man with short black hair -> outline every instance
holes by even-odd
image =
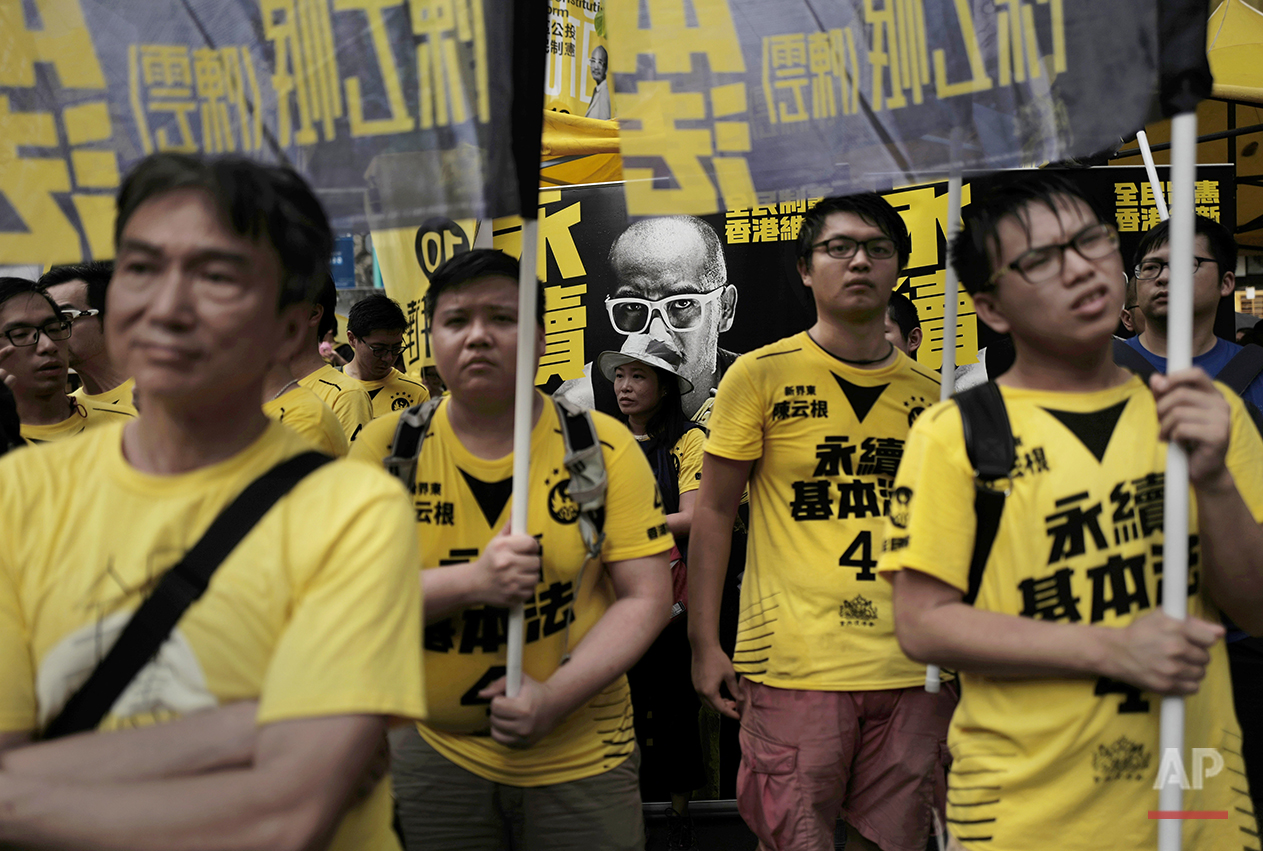
[[[89,402],[78,402],[66,393],[67,361],[67,342],[72,336],[73,322],[61,313],[59,307],[42,287],[34,282],[19,278],[0,278],[0,376],[12,391],[21,423],[21,436],[28,443],[49,443],[79,434],[87,429],[134,416],[134,409]]]
[[[84,402],[116,406],[135,414],[132,395],[135,382],[120,373],[110,359],[104,339],[106,292],[115,267],[112,261],[94,261],[85,263],[54,266],[40,278],[39,282],[54,300],[63,314],[74,324],[75,332],[67,342],[69,365],[79,376],[83,386],[73,395]]]
[[[1183,740],[1198,753],[1217,753],[1222,763],[1183,792],[1185,809],[1223,813],[1223,818],[1184,821],[1184,849],[1243,849],[1256,844],[1218,612],[1225,611],[1253,632],[1263,631],[1263,444],[1236,396],[1223,392],[1197,367],[1145,383],[1112,360],[1113,334],[1124,299],[1124,276],[1113,219],[1060,176],[1035,171],[976,186],[951,258],[983,321],[1014,339],[1015,362],[997,381],[930,409],[912,428],[897,478],[879,571],[893,581],[897,637],[910,658],[962,672],[962,695],[948,735],[953,758],[947,821],[956,848],[1004,851],[1081,848],[1146,851],[1157,844],[1158,787],[1185,770],[1158,747],[1161,697],[1182,695],[1187,709]],[[1172,619],[1162,611],[1162,508],[1167,449],[1178,440],[1189,451],[1190,518],[1188,619]],[[1001,478],[983,480],[975,455],[1010,438],[1012,464]],[[998,406],[975,418],[963,419],[982,399]],[[979,494],[1002,493],[1000,509],[988,509]]]
[[[114,362],[136,377],[140,416],[50,446],[13,452],[0,461],[0,847],[151,851],[185,848],[328,849],[335,851],[398,851],[380,753],[389,718],[416,719],[424,713],[419,647],[421,611],[412,513],[396,482],[363,465],[329,462],[299,479],[253,527],[223,513],[252,483],[309,451],[305,441],[263,415],[260,405],[265,376],[304,336],[310,303],[327,273],[334,238],[319,200],[296,172],[242,158],[204,159],[165,152],[142,160],[121,184],[115,234],[118,270],[109,290],[106,336]],[[29,745],[57,722],[104,656],[139,669],[133,677],[111,677],[122,692],[97,691],[103,714],[89,713],[70,727],[106,730]],[[213,525],[215,546],[245,534],[221,559],[199,598],[190,553]],[[59,333],[64,321],[48,306],[5,330],[22,341]],[[166,643],[123,660],[107,655],[130,624]],[[134,617],[153,598],[180,613],[173,628]],[[18,300],[39,308],[41,294]]]
[[[373,418],[373,403],[360,383],[327,363],[320,354],[320,343],[327,333],[336,329],[336,290],[331,276],[321,286],[310,304],[305,338],[290,363],[292,373],[302,386],[314,392],[334,412],[342,426],[348,442],[353,442],[362,430]]]
[[[885,325],[885,337],[899,350],[915,359],[915,353],[921,345],[923,339],[921,325],[917,310],[911,299],[901,293],[892,293],[888,307]]]
[[[517,339],[520,333],[534,336],[536,362],[544,350],[542,286],[535,317],[518,316],[518,262],[499,251],[476,249],[447,259],[431,276],[425,308],[435,361],[449,389],[429,422],[410,486],[422,549],[428,718],[394,742],[393,768],[401,823],[409,851],[498,851],[503,848],[637,850],[645,846],[632,709],[625,673],[668,621],[671,604],[667,553],[673,545],[648,463],[629,431],[611,417],[592,412],[607,480],[597,555],[589,558],[579,508],[569,494],[571,480],[557,407],[538,392],[533,394],[528,534],[510,533]],[[525,603],[522,691],[514,698],[505,697],[506,606]],[[379,466],[390,452],[402,417],[398,412],[372,422],[352,448],[351,455]]]
[[[891,508],[893,480],[910,423],[939,396],[938,376],[903,355],[885,336],[886,305],[911,250],[911,238],[899,213],[877,194],[820,200],[806,215],[798,238],[798,271],[815,302],[818,321],[807,330],[743,355],[726,371],[714,402],[690,538],[689,623],[695,689],[713,709],[741,721],[738,808],[766,851],[827,851],[833,847],[838,816],[848,824],[848,848],[924,851],[944,795],[941,751],[954,699],[949,689],[934,695],[923,690],[924,668],[907,660],[896,642],[889,589],[875,574],[883,517]],[[734,516],[748,483],[750,508],[749,534],[735,651],[731,659],[721,649],[718,620]]]
[[[402,341],[407,325],[406,317],[398,304],[383,293],[372,293],[352,306],[347,319],[347,338],[356,355],[344,368],[345,374],[358,380],[373,401],[373,417],[377,418],[393,411],[401,411],[428,399],[429,395],[423,383],[404,375],[393,366],[402,351]]]

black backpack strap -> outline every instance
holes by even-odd
[[[281,497],[290,491],[300,480],[332,459],[318,452],[305,452],[276,465],[250,484],[219,515],[182,560],[165,573],[151,594],[137,609],[110,650],[44,731],[44,739],[50,739],[94,729],[138,673],[153,658],[190,605],[202,596],[217,568]]]
[[[1001,391],[993,382],[987,382],[954,395],[962,420],[964,440],[968,456],[975,473],[975,501],[976,529],[965,602],[972,605],[978,595],[984,569],[997,533],[1010,484],[1009,477],[1015,459],[1015,444]]]
[[[1149,377],[1156,371],[1155,366],[1139,352],[1121,339],[1113,338],[1113,359],[1115,364],[1136,373],[1147,385]]]
[[[409,492],[414,491],[416,468],[425,438],[429,430],[434,414],[442,400],[442,397],[422,402],[407,409],[400,415],[392,445],[391,454],[383,460],[383,465],[387,472],[399,480]]]
[[[554,397],[552,401],[556,409],[565,449],[564,464],[570,476],[566,491],[579,509],[579,530],[589,559],[597,558],[603,546],[605,537],[603,529],[605,499],[608,486],[608,478],[598,434],[590,410],[581,408],[563,399]]]
[[[1251,344],[1243,347],[1220,371],[1214,378],[1225,384],[1233,390],[1238,396],[1242,396],[1247,388],[1263,369],[1263,346]]]

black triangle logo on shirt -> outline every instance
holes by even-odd
[[[1125,400],[1103,410],[1085,413],[1063,411],[1044,408],[1047,412],[1056,418],[1071,431],[1096,458],[1101,462],[1122,412],[1129,400]]]
[[[379,394],[383,388],[379,387],[371,390],[367,390],[370,399],[375,399],[375,396]]]
[[[831,373],[846,396],[858,420],[862,422],[885,390],[889,385],[889,383],[878,386],[863,386],[850,383],[831,371]]]
[[[485,482],[476,478],[462,469],[460,471],[476,500],[489,525],[492,527],[501,514],[508,500],[512,494],[512,477],[496,482]]]

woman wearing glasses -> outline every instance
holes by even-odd
[[[691,659],[685,614],[684,565],[694,501],[701,477],[704,431],[686,417],[680,398],[693,387],[680,373],[681,353],[669,344],[646,335],[629,336],[621,352],[605,351],[597,359],[598,370],[613,383],[620,411],[650,462],[667,517],[667,524],[677,543],[671,555],[675,595],[671,621],[628,675],[635,714],[635,731],[642,755],[641,774],[642,799],[651,801],[670,796],[671,806],[667,813],[671,849],[695,848],[686,809],[693,790],[705,783],[698,723],[699,704],[691,682]]]
[[[0,278],[0,377],[12,391],[21,423],[21,436],[27,443],[45,443],[70,437],[88,428],[123,417],[131,418],[130,412],[92,403],[77,403],[67,394],[68,352],[63,342],[71,336],[72,324],[58,310],[56,304],[38,284],[24,278]]]

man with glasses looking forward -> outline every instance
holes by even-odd
[[[708,416],[713,393],[726,369],[737,356],[718,347],[718,336],[732,327],[737,299],[737,288],[727,283],[727,271],[722,246],[713,229],[705,221],[688,215],[643,219],[634,223],[615,240],[608,257],[619,286],[605,304],[612,328],[623,336],[644,334],[670,344],[683,354],[680,373],[694,388],[681,398],[685,414],[703,424]],[[555,393],[586,407],[594,407],[591,363],[585,365],[583,378],[565,382]]]
[[[691,535],[689,570],[690,635],[695,690],[713,709],[741,721],[742,760],[737,781],[738,808],[766,851],[831,851],[839,815],[850,827],[847,848],[924,851],[945,792],[942,748],[955,700],[949,688],[933,695],[924,690],[925,669],[904,657],[895,638],[889,586],[875,572],[884,516],[899,505],[892,485],[910,423],[940,394],[937,376],[899,351],[884,335],[887,304],[912,245],[900,215],[877,194],[822,199],[806,216],[798,240],[798,270],[815,301],[818,319],[811,328],[741,356],[726,373],[715,397]],[[747,483],[750,500],[749,536],[735,651],[731,660],[720,647],[718,620],[734,516]]]
[[[0,278],[0,377],[13,392],[21,425],[21,436],[29,443],[44,443],[62,439],[107,422],[130,419],[135,414],[129,405],[126,410],[107,405],[77,402],[66,393],[68,353],[66,342],[71,336],[73,322],[60,313],[58,306],[42,287],[26,278]]]
[[[355,353],[354,359],[344,367],[344,372],[361,383],[373,402],[372,414],[375,419],[391,412],[403,410],[430,398],[424,383],[401,374],[394,366],[403,349],[402,341],[408,322],[397,303],[383,293],[373,293],[356,303],[348,313],[347,338]]]

